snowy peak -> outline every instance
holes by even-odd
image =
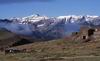
[[[28,22],[32,23],[37,22],[41,20],[45,20],[49,18],[46,16],[41,16],[38,14],[35,15],[33,15],[21,18],[21,22],[25,23]]]
[[[78,15],[80,16],[74,15],[62,16],[54,17],[42,16],[38,14],[34,15],[31,15],[26,17],[18,18],[14,18],[8,19],[14,23],[25,24],[30,24],[42,22],[43,24],[38,24],[40,25],[44,25],[45,22],[46,25],[49,21],[49,23],[54,23],[58,22],[65,21],[65,23],[72,23],[85,24],[83,23],[87,24],[100,25],[100,16],[96,16],[86,15],[87,16]]]
[[[100,16],[89,16],[91,15],[82,16],[71,15],[67,16],[62,16],[56,17],[61,20],[66,20],[67,23],[82,23],[86,22],[84,23],[88,22],[86,23],[91,23],[95,25],[100,25],[100,23],[97,23],[99,21],[100,22]]]
[[[27,20],[29,19],[30,20],[34,19],[32,20],[39,19],[37,20],[41,19],[45,19],[49,17],[45,16],[41,16],[38,14],[34,15],[32,15],[25,17],[21,18],[24,20],[28,19]]]
[[[87,20],[93,19],[92,20],[99,18],[99,16],[89,16],[91,15],[82,16],[70,15],[66,16],[60,16],[56,18],[60,19],[64,19],[69,20],[69,19],[74,20],[78,20],[84,18]]]

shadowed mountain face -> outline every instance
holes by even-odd
[[[14,34],[10,33],[8,30],[4,29],[0,29],[0,40],[6,39],[14,36]]]
[[[0,30],[0,51],[2,48],[6,48],[14,46],[22,45],[32,43],[36,41],[33,39],[34,38],[24,36],[18,35],[3,28],[1,29]]]
[[[59,22],[59,24],[56,24],[56,23],[50,24],[50,25],[41,26],[39,25],[40,27],[37,26],[37,25],[34,25],[34,24],[19,24],[19,23],[13,23],[13,22],[10,22],[8,21],[8,22],[1,22],[0,25],[1,28],[4,28],[10,31],[10,32],[17,34],[17,35],[20,35],[20,36],[27,36],[33,38],[33,39],[43,39],[43,40],[55,39],[55,38],[58,38],[63,36],[63,33],[61,31],[63,31],[64,25],[63,25],[64,23],[61,22],[61,23]],[[62,23],[62,24],[61,24]]]
[[[16,41],[20,39],[16,36],[18,35],[16,35],[11,32],[7,30],[2,28],[1,30],[0,28],[0,48],[9,47],[7,46],[12,45],[12,43],[16,42]]]

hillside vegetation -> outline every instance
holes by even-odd
[[[37,42],[30,44],[19,46],[15,48],[22,48],[26,47],[30,49],[29,50],[31,49],[31,51],[27,53],[22,53],[12,54],[8,54],[6,55],[0,54],[0,61],[100,61],[100,43],[99,39],[98,41],[92,41],[84,43],[80,42],[73,41],[65,39],[61,39],[59,40],[55,40],[43,42]]]
[[[0,28],[0,40],[9,38],[14,36],[14,34],[6,30],[1,30]],[[9,36],[8,37],[8,35],[9,35]]]

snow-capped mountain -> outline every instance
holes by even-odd
[[[64,19],[65,17],[66,21],[66,22],[75,23],[85,23],[83,22],[92,23],[94,25],[99,25],[100,23],[98,23],[98,20],[100,22],[99,19],[100,21],[100,16],[89,16],[91,15],[82,16],[70,15],[68,16],[60,16],[56,18],[60,19]]]
[[[88,15],[84,16],[78,16],[74,15],[62,16],[54,17],[40,16],[38,13],[37,15],[33,15],[25,17],[19,18],[15,18],[7,19],[14,22],[12,23],[16,22],[14,23],[27,24],[32,23],[30,24],[41,22],[54,22],[65,21],[65,23],[79,23],[77,24],[84,23],[85,22],[90,23],[94,25],[100,25],[99,21],[100,23],[99,19],[100,21],[100,16],[92,16]]]
[[[69,33],[71,32],[78,31],[79,31],[81,25],[94,26],[100,25],[100,16],[88,16],[90,15],[84,16],[80,16],[72,15],[64,16],[54,17],[40,16],[38,13],[37,15],[33,15],[25,17],[19,18],[4,19],[0,19],[0,28],[4,28],[10,31],[19,35],[31,36],[33,38],[39,39],[37,38],[44,39],[54,39],[63,37]]]

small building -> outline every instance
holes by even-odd
[[[84,26],[86,27],[81,27],[79,32],[74,32],[73,31],[72,36],[74,33],[73,40],[85,42],[92,41],[100,40],[100,27],[92,27]]]

